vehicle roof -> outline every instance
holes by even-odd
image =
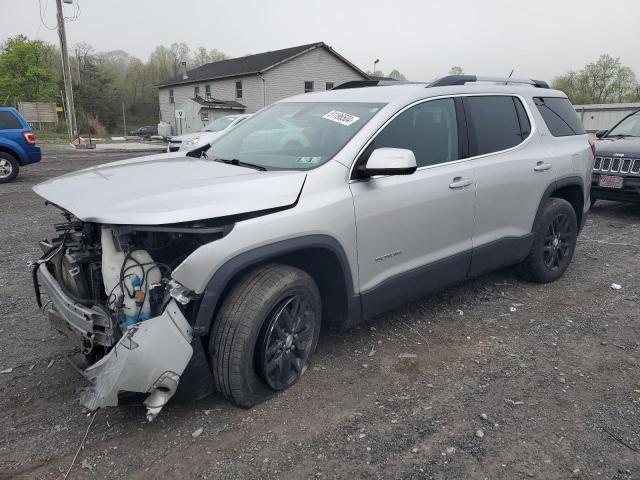
[[[366,103],[407,104],[417,100],[440,96],[466,94],[487,94],[504,93],[520,95],[526,97],[567,97],[564,93],[557,90],[519,85],[489,84],[478,83],[454,86],[430,87],[423,83],[390,85],[342,89],[302,94],[287,98],[281,102],[359,102]]]

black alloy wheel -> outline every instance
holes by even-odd
[[[265,381],[273,390],[282,391],[294,384],[304,372],[309,357],[312,352],[313,342],[315,335],[315,322],[311,311],[313,302],[309,295],[301,292],[284,299],[274,310],[266,322],[255,356],[257,363],[256,367]]]
[[[544,238],[543,257],[543,261],[548,270],[554,271],[560,268],[570,257],[569,255],[573,248],[573,238],[572,225],[570,220],[564,213],[559,213],[550,224]]]

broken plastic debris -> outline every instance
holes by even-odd
[[[192,432],[191,436],[194,438],[196,438],[200,436],[203,432],[203,428],[199,428]]]
[[[510,312],[512,312],[512,313],[517,311],[517,308],[513,306],[510,307]]]
[[[13,369],[12,367],[5,369],[1,371],[0,370],[0,374],[10,373],[14,370]]]
[[[616,290],[620,290],[622,287],[622,286],[616,283],[612,283],[611,286],[612,289]]]

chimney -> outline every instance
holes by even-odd
[[[186,63],[184,60],[181,64],[182,78],[183,80],[187,80],[189,78],[188,76]]]

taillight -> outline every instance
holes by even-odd
[[[588,141],[591,148],[592,153],[595,158],[596,152],[596,145],[594,141],[590,138],[589,137]]]
[[[23,136],[25,140],[28,144],[32,145],[36,143],[36,138],[34,133],[32,132],[23,132]]]

